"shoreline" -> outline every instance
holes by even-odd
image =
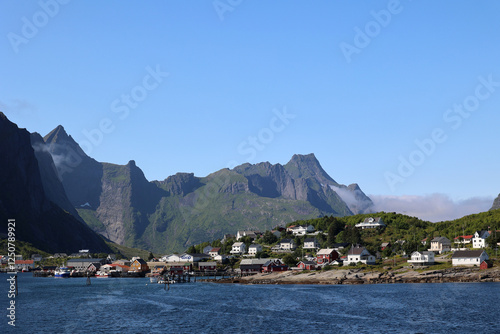
[[[478,270],[480,268],[460,267],[437,270],[418,271],[402,269],[391,271],[390,270],[382,272],[359,269],[339,269],[335,270],[300,273],[293,272],[267,273],[261,273],[254,275],[235,278],[221,279],[210,279],[204,281],[206,282],[229,284],[304,284],[327,285],[336,285],[345,284],[349,285],[370,284],[422,283],[449,283],[482,282],[500,282],[500,268],[493,268],[486,270]]]

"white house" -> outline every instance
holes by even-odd
[[[164,255],[160,260],[163,262],[170,262],[168,263],[177,262],[181,262],[181,256],[178,254],[170,254],[168,255]]]
[[[487,239],[490,235],[490,233],[489,232],[485,230],[480,230],[482,231],[476,231],[474,235],[472,240],[473,244],[473,248],[485,248],[486,246],[486,237]]]
[[[206,254],[202,253],[203,254],[191,253],[183,253],[182,255],[181,253],[180,260],[183,262],[192,262],[192,263],[201,261],[201,260],[210,258],[210,256]]]
[[[208,253],[210,257],[214,258],[219,255],[220,255],[221,248],[219,247],[214,247],[216,248],[212,248],[209,252],[210,253]]]
[[[320,246],[316,238],[307,238],[304,240],[303,249],[316,249],[320,248]]]
[[[311,225],[296,225],[298,226],[294,226],[291,230],[293,235],[303,236],[304,235],[308,233],[311,233],[315,231],[315,228]]]
[[[288,250],[292,250],[296,249],[296,245],[293,239],[282,239],[280,243],[280,249],[288,251]]]
[[[255,256],[257,253],[262,251],[262,246],[259,244],[254,244],[250,245],[248,250],[248,254],[251,255]]]
[[[445,237],[437,237],[431,240],[431,248],[427,250],[430,251],[435,252],[440,254],[451,250],[451,241]]]
[[[42,255],[38,254],[33,254],[31,257],[31,258],[34,262],[38,262],[42,261],[43,258]]]
[[[246,245],[242,242],[235,242],[232,246],[232,250],[229,252],[232,254],[244,254],[246,251]]]
[[[245,236],[249,236],[250,238],[255,239],[257,238],[257,233],[253,231],[237,231],[236,240],[239,240]]]
[[[456,251],[452,256],[452,266],[477,266],[479,267],[482,262],[489,259],[488,254],[483,250],[469,250],[465,251]]]
[[[363,229],[378,228],[384,227],[386,226],[380,217],[372,218],[374,217],[368,217],[370,218],[365,218],[363,222],[360,223],[355,225],[355,227]]]
[[[407,262],[414,265],[432,265],[435,263],[434,256],[434,252],[426,251],[418,252],[420,251],[416,251],[411,254],[411,259]]]
[[[214,256],[213,259],[214,260],[218,262],[223,262],[229,257],[223,254],[219,254],[221,255]]]
[[[344,261],[344,265],[356,264],[359,262],[366,264],[375,264],[376,259],[375,256],[371,255],[365,247],[362,247],[358,245],[354,246],[352,246],[347,255],[347,259]]]

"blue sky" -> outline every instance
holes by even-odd
[[[357,183],[385,211],[396,210],[421,217],[433,210],[425,208],[418,212],[411,205],[438,196],[450,205],[435,204],[436,215],[452,218],[466,201],[476,200],[466,213],[487,210],[500,190],[497,128],[500,123],[500,3],[492,1],[477,3],[466,1],[360,1],[354,2],[308,1],[151,1],[147,2],[42,0],[38,1],[4,1],[0,3],[0,44],[3,62],[0,66],[0,110],[21,127],[44,135],[60,124],[98,161],[125,164],[133,158],[149,180],[163,179],[177,172],[192,172],[201,177],[222,168],[245,162],[286,163],[294,153],[315,153],[325,170],[340,184]]]

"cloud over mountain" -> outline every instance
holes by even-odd
[[[437,193],[423,196],[407,195],[398,196],[380,195],[372,195],[368,196],[373,200],[375,211],[396,212],[405,214],[411,216],[415,216],[421,219],[435,222],[456,219],[471,214],[487,211],[490,207],[493,199],[489,197],[475,197],[464,200],[455,201],[445,194]]]

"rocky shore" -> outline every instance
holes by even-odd
[[[229,279],[207,280],[211,282],[224,283],[253,284],[321,284],[325,285],[332,284],[376,284],[399,283],[436,283],[459,282],[500,282],[500,268],[491,268],[487,270],[481,270],[474,268],[457,267],[438,270],[431,270],[419,271],[411,269],[372,271],[364,269],[337,269],[326,271],[315,271],[300,273],[290,271],[277,273],[262,273],[250,276]]]

